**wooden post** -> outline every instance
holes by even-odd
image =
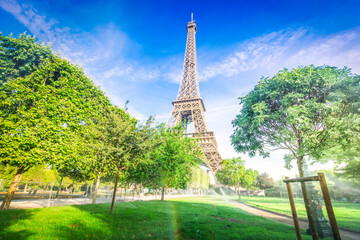
[[[335,216],[334,213],[330,197],[328,190],[327,185],[325,178],[324,173],[318,173],[319,180],[323,196],[330,223],[332,229],[333,237],[335,240],[339,240],[341,239]]]
[[[296,211],[293,195],[291,185],[291,183],[289,182],[286,183],[287,186],[288,194],[291,207],[292,214],[295,228],[297,237],[298,240],[302,240],[301,232],[299,223]],[[285,177],[285,179],[290,179],[287,177]]]
[[[307,177],[303,177],[295,178],[283,180],[285,182],[301,182],[314,181],[318,181],[318,179],[319,181],[318,176],[309,176]]]

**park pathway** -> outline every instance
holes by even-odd
[[[231,204],[245,211],[254,215],[256,215],[279,222],[289,225],[294,226],[293,222],[293,218],[286,215],[280,214],[265,210],[255,207],[242,203],[234,201],[231,201]],[[353,231],[340,228],[340,234],[343,240],[360,240],[360,233],[358,232]],[[299,218],[299,223],[301,228],[306,229],[308,228],[308,222],[304,220],[300,219]]]
[[[40,208],[51,207],[71,205],[83,205],[92,203],[92,199],[83,197],[77,198],[69,198],[51,199],[49,202],[49,199],[26,199],[12,200],[11,202],[10,209],[23,209]],[[116,202],[120,202],[143,201],[156,200],[160,200],[160,196],[155,197],[153,194],[149,196],[142,196],[141,198],[137,197],[127,196],[126,198],[122,197],[116,197]],[[166,200],[175,198],[192,197],[197,197],[194,195],[165,195]],[[111,203],[112,199],[111,197],[106,198],[104,197],[97,197],[97,204],[102,203]],[[0,201],[0,205],[1,203],[3,201]]]

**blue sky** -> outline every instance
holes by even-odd
[[[322,1],[318,0],[280,1],[139,1],[134,0],[124,1],[40,1],[0,0],[0,31],[7,35],[11,33],[15,35],[25,32],[35,35],[41,42],[51,42],[53,49],[63,57],[82,66],[87,74],[104,90],[114,104],[123,106],[126,100],[130,100],[129,111],[141,120],[153,114],[160,123],[166,121],[172,108],[171,103],[176,97],[181,77],[186,39],[186,25],[193,11],[197,26],[197,45],[200,91],[207,110],[206,117],[208,128],[214,131],[217,137],[220,152],[224,158],[238,156],[230,145],[229,137],[232,132],[231,122],[240,110],[237,98],[250,91],[262,76],[271,76],[283,68],[292,68],[302,65],[331,65],[340,67],[347,66],[353,69],[353,73],[360,73],[360,1]],[[268,173],[277,180],[283,175],[293,176],[296,172],[284,170],[283,152],[273,152],[270,159],[244,157],[247,166]],[[315,167],[324,168],[333,166],[329,164]]]

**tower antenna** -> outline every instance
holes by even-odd
[[[193,22],[193,11],[191,14],[191,22]]]

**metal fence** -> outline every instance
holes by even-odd
[[[47,207],[57,205],[63,205],[59,203],[66,202],[79,202],[81,198],[84,202],[88,197],[87,190],[89,186],[77,184],[73,184],[68,187],[63,187],[59,189],[58,183],[53,182],[49,182],[19,181],[17,187],[11,203],[11,208],[28,208]],[[4,200],[10,186],[13,181],[9,180],[0,179],[0,201]]]
[[[10,207],[10,209],[41,208],[46,207],[70,205],[89,204],[93,203],[94,195],[92,185],[88,184],[68,184],[59,188],[59,183],[51,182],[32,182],[20,181],[13,197]],[[116,192],[116,201],[135,201],[160,200],[161,196],[161,190],[150,190],[146,188],[141,189],[136,187],[124,188],[119,187]],[[165,199],[196,196],[213,195],[218,194],[216,192],[204,189],[190,189],[184,190],[166,189],[165,194]],[[96,198],[96,203],[111,203],[114,189],[114,185],[100,185]],[[0,203],[3,201],[12,182],[13,181],[0,179]]]

